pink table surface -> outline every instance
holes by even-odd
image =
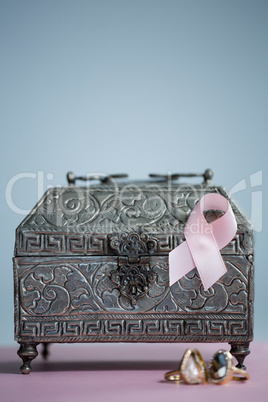
[[[49,359],[45,362],[40,354],[32,363],[33,372],[29,375],[21,375],[19,369],[22,360],[16,355],[17,347],[0,348],[0,402],[7,402],[31,401],[38,402],[58,401],[71,402],[90,401],[95,402],[110,401],[114,402],[161,401],[207,401],[212,400],[228,402],[237,400],[255,402],[268,401],[268,343],[252,342],[251,347],[251,354],[247,357],[245,362],[251,379],[243,383],[232,381],[225,385],[191,385],[171,383],[164,380],[164,372],[177,368],[179,360],[187,347],[198,347],[207,363],[211,357],[220,348],[229,350],[228,344],[61,344],[51,344]]]

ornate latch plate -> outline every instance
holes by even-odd
[[[149,255],[155,252],[157,245],[156,239],[149,238],[147,234],[141,234],[141,235],[134,233],[131,234],[123,233],[119,235],[110,236],[110,246],[116,254],[119,254],[118,267],[116,270],[111,271],[110,276],[111,281],[117,285],[117,287],[121,294],[130,300],[132,306],[135,307],[137,300],[145,296],[148,292],[150,287],[155,281],[157,277],[156,273],[150,268],[149,259]]]

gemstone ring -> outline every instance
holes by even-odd
[[[183,380],[187,384],[198,384],[202,383],[206,384],[208,378],[206,366],[200,353],[197,349],[191,350],[192,349],[187,349],[184,354],[180,363],[178,370],[167,372],[165,375],[165,379],[169,381],[173,381],[177,382]]]
[[[182,380],[187,384],[201,384],[199,383],[207,384],[208,380],[215,384],[224,384],[231,380],[244,381],[249,379],[249,374],[244,370],[234,366],[232,356],[230,352],[224,350],[220,350],[213,355],[208,371],[200,353],[197,349],[191,350],[192,349],[187,349],[182,358],[178,370],[167,372],[165,375],[165,380],[177,382]]]
[[[224,384],[231,380],[244,381],[249,379],[249,374],[245,370],[237,368],[233,365],[233,361],[231,353],[224,350],[220,350],[214,354],[211,361],[209,368],[209,376],[212,383],[219,384]]]

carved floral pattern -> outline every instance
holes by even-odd
[[[152,311],[156,312],[215,313],[246,313],[248,306],[248,283],[247,274],[250,264],[245,257],[239,256],[227,261],[227,273],[212,287],[205,292],[196,270],[193,270],[170,288],[168,282],[168,262],[163,256],[160,262],[155,256],[149,264],[142,265],[136,264],[118,266],[117,260],[92,259],[90,263],[88,258],[81,258],[77,261],[61,263],[50,262],[37,264],[27,267],[20,277],[20,304],[23,312],[32,315],[53,315],[80,314],[90,312],[105,311],[111,313],[126,311],[145,312]]]
[[[85,278],[77,268],[69,264],[63,265],[54,264],[50,265],[40,264],[26,271],[22,278],[20,283],[21,305],[23,309],[32,315],[62,315],[66,313],[73,313],[89,311],[95,311],[97,307],[92,295],[92,290],[89,286]]]
[[[113,188],[100,188],[96,190],[84,188],[59,188],[49,190],[38,207],[31,213],[23,224],[24,229],[30,230],[38,227],[39,231],[48,230],[73,229],[77,232],[91,229],[91,232],[100,233],[125,232],[142,227],[153,232],[158,231],[180,231],[181,227],[187,220],[189,215],[195,204],[206,192],[207,188],[181,187],[169,191],[162,187],[157,188],[151,187],[126,186],[118,195]]]

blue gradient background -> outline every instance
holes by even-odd
[[[255,282],[255,339],[268,339],[267,310],[268,275],[267,262],[267,206],[267,138],[268,1],[257,0],[152,0],[98,0],[49,0],[41,1],[1,0],[0,5],[0,40],[1,46],[0,81],[1,117],[0,122],[1,144],[1,217],[0,344],[13,343],[13,291],[12,262],[15,229],[23,217],[10,209],[6,202],[5,191],[8,182],[16,173],[44,171],[44,191],[48,185],[66,185],[65,172],[72,170],[79,175],[88,172],[128,172],[131,178],[144,178],[148,172],[199,172],[210,166],[215,171],[214,182],[229,189],[245,178],[248,188],[233,195],[249,218],[252,211],[251,192],[256,190],[263,191],[264,214],[259,205],[252,205],[262,218],[263,231],[255,234],[256,269]],[[29,210],[38,199],[37,179],[23,179],[13,187],[13,200],[18,207]],[[263,172],[263,186],[250,189],[250,175],[259,171]]]

